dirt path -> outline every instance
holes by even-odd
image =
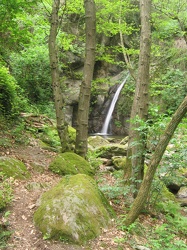
[[[14,180],[14,200],[8,210],[10,214],[8,219],[10,224],[9,228],[13,233],[9,241],[9,244],[7,250],[60,250],[72,250],[89,249],[93,250],[106,249],[119,249],[119,243],[115,242],[115,238],[124,237],[124,232],[117,230],[114,226],[108,230],[104,230],[103,234],[96,239],[90,242],[85,246],[80,246],[51,241],[43,239],[42,235],[35,227],[33,223],[33,214],[37,207],[38,200],[41,194],[53,186],[59,181],[60,177],[48,171],[48,165],[55,156],[55,153],[44,150],[39,147],[35,141],[29,146],[23,146],[16,148],[7,150],[1,154],[14,157],[24,162],[31,173],[31,179],[24,181]],[[128,243],[120,243],[121,249],[132,250]]]

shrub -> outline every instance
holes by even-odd
[[[28,104],[28,100],[23,97],[23,90],[18,86],[16,81],[15,79],[10,73],[8,69],[0,64],[0,115],[6,117],[10,117],[10,116],[14,117],[18,115],[21,111],[27,111],[30,109]]]
[[[3,66],[4,67],[0,67],[0,111],[2,115],[10,115],[13,107],[16,95],[16,85],[15,80],[9,73],[7,68]]]

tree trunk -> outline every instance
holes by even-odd
[[[49,43],[48,42],[49,49],[50,65],[51,69],[52,83],[53,92],[55,105],[56,115],[57,127],[58,135],[59,135],[62,148],[62,152],[64,152],[68,150],[68,125],[65,120],[65,99],[64,94],[63,87],[60,82],[59,70],[58,57],[58,51],[56,43],[56,39],[59,27],[59,12],[62,1],[58,0],[54,0],[53,2],[50,22],[50,26]]]
[[[149,83],[150,82],[149,77],[150,55],[151,49],[151,27],[150,23],[151,11],[151,0],[140,0],[141,22],[141,27],[140,50],[138,70],[138,74],[134,98],[131,113],[131,120],[129,132],[129,137],[127,158],[128,158],[127,162],[129,166],[131,160],[132,166],[132,177],[135,188],[138,190],[140,186],[141,182],[143,178],[144,162],[144,157],[146,146],[146,139],[145,137],[146,131],[138,129],[141,127],[141,122],[147,121],[148,111],[148,105],[149,99],[148,101]]]
[[[144,207],[146,201],[149,193],[154,176],[155,173],[158,165],[161,160],[164,153],[168,144],[174,133],[178,125],[187,112],[187,95],[173,116],[171,120],[160,139],[157,145],[154,153],[151,158],[147,171],[145,175],[142,183],[137,196],[128,214],[125,222],[126,226],[128,226],[134,222],[138,217]]]
[[[96,19],[95,4],[94,0],[85,0],[84,3],[85,7],[86,29],[86,39],[85,58],[84,69],[83,80],[81,86],[79,100],[78,112],[77,129],[76,142],[75,149],[78,154],[83,157],[85,157],[87,150],[88,125],[89,110],[90,104],[91,82],[93,78],[93,73],[95,60],[96,32]]]

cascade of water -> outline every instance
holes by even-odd
[[[100,134],[105,135],[109,134],[108,133],[108,130],[109,126],[112,116],[114,109],[120,93],[129,76],[129,73],[124,80],[119,86],[115,94],[111,103],[106,117],[104,123]]]

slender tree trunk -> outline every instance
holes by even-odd
[[[138,217],[144,207],[145,203],[147,199],[156,170],[160,162],[168,144],[174,133],[178,125],[187,112],[187,95],[173,116],[171,120],[160,139],[158,143],[154,153],[152,156],[142,183],[137,196],[127,216],[125,223],[128,226],[134,222]]]
[[[150,83],[149,76],[150,59],[151,45],[151,27],[150,23],[151,13],[151,0],[140,0],[141,24],[140,52],[138,70],[138,74],[135,92],[131,113],[131,120],[129,132],[129,140],[128,144],[129,144],[127,156],[128,159],[126,163],[130,166],[132,163],[132,178],[134,181],[135,188],[138,190],[140,186],[141,182],[143,178],[144,168],[144,157],[146,145],[146,139],[145,137],[146,131],[140,130],[141,125],[141,121],[146,121],[148,114],[148,106],[149,98],[148,94],[149,90],[149,81]]]
[[[86,29],[86,38],[85,59],[83,79],[81,86],[79,99],[78,114],[77,127],[76,144],[75,149],[77,153],[83,157],[85,157],[87,150],[88,125],[89,110],[90,104],[91,82],[93,78],[93,74],[95,59],[95,53],[96,39],[95,41],[96,33],[96,19],[95,4],[94,0],[85,0],[84,3],[85,7]]]
[[[51,68],[52,84],[54,99],[55,104],[56,116],[58,135],[59,135],[62,148],[62,152],[68,150],[68,125],[65,120],[65,99],[63,91],[63,87],[60,82],[59,70],[58,57],[58,51],[56,43],[56,39],[59,27],[59,12],[62,2],[63,1],[58,0],[54,0],[53,2],[50,23],[51,27],[50,25],[49,44],[48,42],[49,50],[50,64]]]

